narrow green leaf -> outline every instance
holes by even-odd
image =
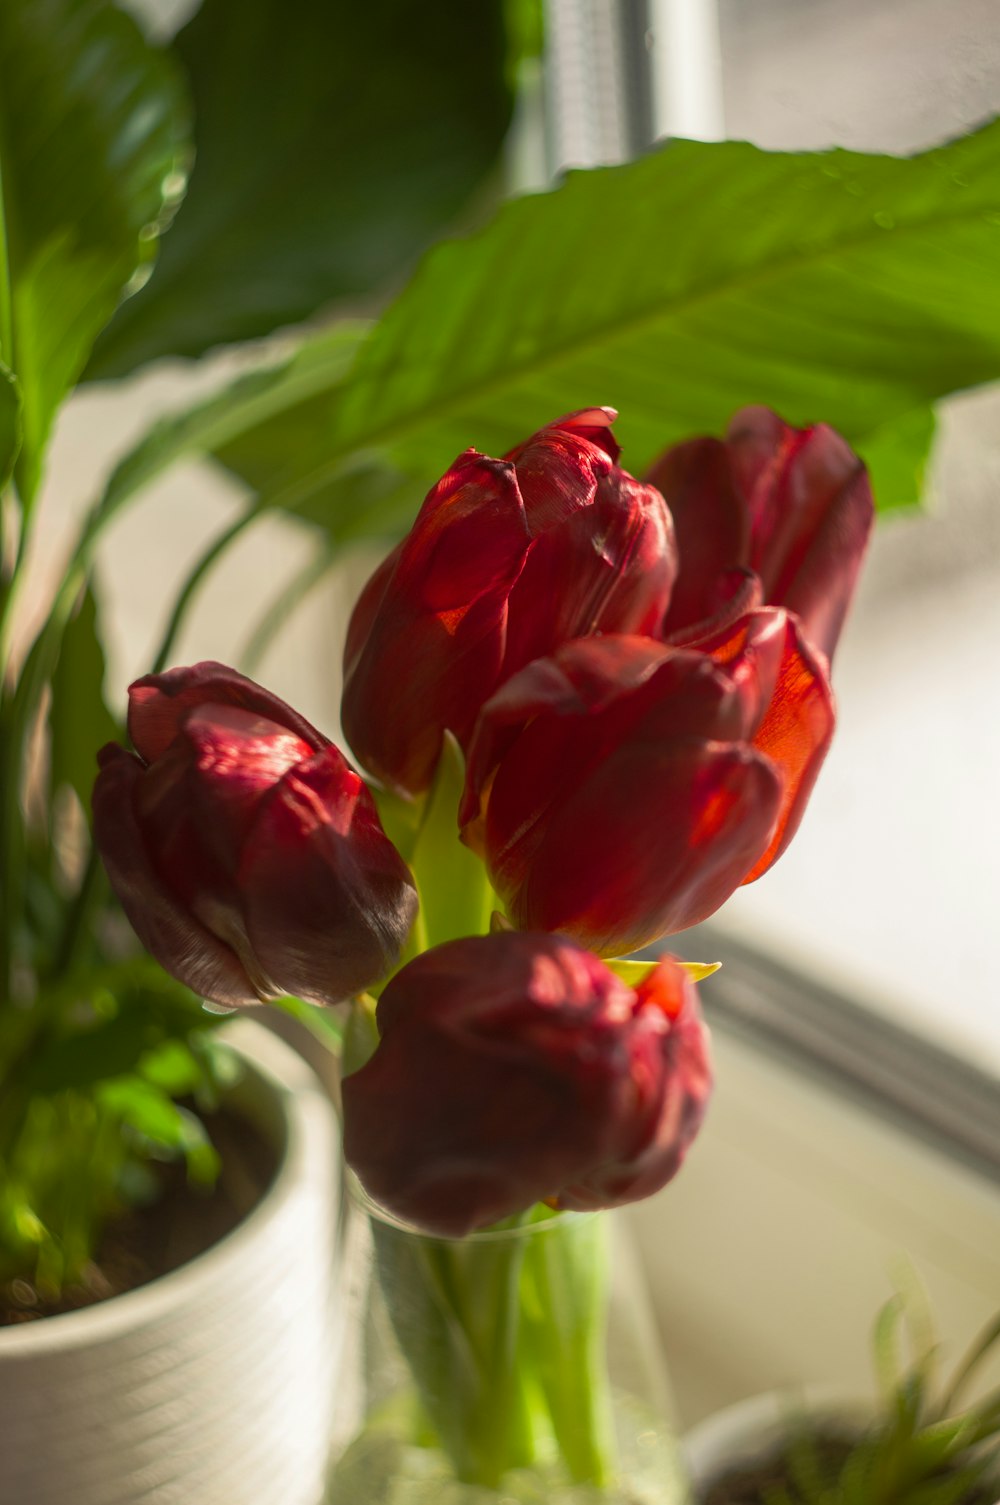
[[[75,791],[89,820],[91,792],[97,770],[96,755],[103,745],[119,736],[119,729],[104,700],[105,660],[98,627],[96,603],[92,588],[83,593],[78,611],[63,635],[58,663],[53,680],[49,714],[51,786],[54,792],[66,783]]]
[[[289,413],[254,435],[254,463],[265,449],[285,465],[267,492],[321,490],[356,450],[384,452],[393,465],[429,483],[468,445],[497,455],[560,412],[597,403],[614,404],[628,468],[641,472],[664,446],[686,435],[719,431],[743,403],[766,402],[794,423],[829,421],[869,455],[879,505],[913,504],[930,434],[928,406],[946,393],[1000,378],[1000,302],[995,293],[1000,257],[1000,121],[968,137],[909,159],[849,152],[771,153],[742,142],[674,142],[628,166],[572,173],[557,191],[512,201],[476,238],[438,246],[365,342],[347,376],[311,401],[309,430],[290,457],[283,441]],[[234,443],[223,457],[236,472],[250,474],[249,457]]]
[[[288,358],[241,375],[221,393],[191,408],[158,421],[113,472],[101,503],[102,522],[110,519],[122,505],[164,470],[182,458],[223,449],[238,436],[264,426],[268,417],[309,412],[309,399],[342,379],[368,326],[360,321],[352,321],[307,340]],[[244,453],[249,471],[253,474],[255,454],[250,440]],[[285,430],[289,447],[295,447],[299,437],[292,428]]]
[[[336,1055],[342,1050],[345,1033],[345,1021],[342,1014],[310,1003],[290,995],[284,995],[272,1001],[271,1007],[278,1008],[301,1022],[319,1042]]]
[[[121,311],[95,352],[91,375],[118,376],[164,353],[194,356],[215,345],[252,338],[302,320],[333,299],[368,293],[399,274],[457,212],[495,160],[511,114],[502,0],[477,0],[476,5],[414,8],[408,0],[384,0],[378,5],[331,5],[325,0],[305,0],[291,16],[276,0],[205,0],[174,44],[191,82],[197,121],[197,156],[189,195],[149,285]]]
[[[108,321],[137,267],[151,256],[169,207],[183,189],[186,114],[174,69],[160,52],[148,46],[135,23],[109,0],[5,0],[0,9],[0,173],[9,250],[11,346],[1,354],[17,372],[24,396],[24,439],[17,470],[21,498],[29,501],[37,486],[45,444],[55,410],[82,369],[98,332]]]
[[[423,820],[410,860],[420,897],[424,944],[431,947],[464,936],[486,934],[490,927],[490,913],[499,904],[489,884],[482,860],[460,841],[457,814],[465,777],[465,764],[460,745],[450,732],[446,732],[433,784],[423,812]]]
[[[884,1304],[877,1316],[872,1339],[875,1369],[880,1395],[888,1408],[894,1405],[902,1374],[902,1364],[900,1352],[900,1333],[904,1312],[902,1299],[896,1294]]]
[[[22,434],[22,404],[19,386],[12,372],[0,364],[0,491],[6,486],[14,467],[15,460],[20,447]]]
[[[657,965],[657,961],[614,959],[605,963],[610,969],[631,987],[636,987],[647,978]],[[693,982],[697,983],[712,975],[721,968],[721,962],[701,963],[686,961],[679,961],[679,965],[686,971]]]

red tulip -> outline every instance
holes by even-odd
[[[669,516],[658,491],[639,483],[615,464],[619,449],[610,432],[613,410],[600,408],[577,413],[548,426],[500,461],[467,450],[428,495],[409,535],[372,577],[358,602],[348,632],[342,717],[346,736],[362,764],[389,786],[412,794],[430,785],[445,728],[467,746],[480,707],[498,685],[534,658],[553,652],[563,641],[598,631],[657,633],[669,600],[676,562]]]
[[[831,659],[853,593],[873,521],[873,497],[863,463],[838,434],[824,424],[796,430],[764,407],[750,407],[734,416],[725,441],[712,438],[694,439],[666,451],[645,477],[663,492],[675,523],[680,569],[662,634],[673,642],[689,644],[735,620],[739,614],[763,602],[784,606],[796,613],[810,642]]]
[[[492,883],[518,929],[564,931],[599,955],[621,955],[707,918],[743,883],[762,874],[783,850],[797,827],[834,729],[833,703],[823,664],[805,641],[792,614],[763,607],[695,652],[628,635],[571,642],[509,680],[483,708],[471,747],[461,814],[464,840],[484,857]]]
[[[416,894],[407,868],[382,830],[371,795],[337,748],[281,700],[224,665],[204,663],[142,678],[130,687],[129,730],[137,756],[112,743],[103,748],[93,797],[95,837],[113,886],[141,940],[166,969],[201,995],[227,1006],[254,1004],[287,991],[319,1003],[334,1003],[382,977],[397,960],[416,910]]]
[[[546,1200],[564,1208],[585,1209],[619,1205],[651,1195],[675,1175],[702,1119],[710,1089],[708,1045],[693,986],[682,968],[667,958],[634,991],[592,955],[560,936],[503,932],[449,942],[410,961],[385,988],[376,1015],[382,1038],[368,1064],[343,1081],[345,1156],[371,1196],[393,1214],[434,1234],[459,1237]]]

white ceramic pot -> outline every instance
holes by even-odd
[[[185,1266],[146,1286],[87,1309],[0,1330],[0,1505],[318,1505],[323,1493],[338,1343],[334,1292],[335,1232],[338,1191],[338,1133],[335,1115],[313,1072],[293,1050],[257,1023],[240,1019],[227,1034],[247,1066],[232,1100],[280,1150],[279,1166],[271,1187],[244,1221],[219,1243]]]
[[[770,1392],[748,1398],[710,1416],[687,1433],[683,1440],[683,1454],[696,1499],[726,1473],[764,1460],[811,1417],[832,1419],[849,1431],[862,1429],[870,1416],[870,1408],[857,1398],[846,1398],[843,1391],[827,1386],[813,1385],[794,1391]]]

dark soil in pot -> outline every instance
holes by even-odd
[[[797,1503],[803,1497],[795,1484],[795,1471],[790,1462],[788,1444],[771,1455],[724,1473],[699,1495],[699,1505],[766,1505],[777,1495]],[[815,1434],[809,1437],[810,1460],[814,1458],[823,1478],[828,1482],[831,1490],[835,1490],[837,1477],[855,1447],[856,1439],[841,1433],[832,1432],[826,1435]],[[974,1489],[961,1496],[954,1505],[998,1505],[993,1491]]]
[[[249,1121],[225,1110],[200,1116],[221,1159],[221,1172],[213,1189],[189,1185],[183,1163],[170,1163],[157,1166],[162,1186],[160,1197],[152,1204],[126,1213],[109,1226],[86,1284],[66,1289],[59,1301],[45,1302],[25,1280],[0,1286],[0,1328],[82,1308],[138,1288],[190,1261],[231,1232],[257,1204],[270,1185],[277,1169],[278,1152]]]

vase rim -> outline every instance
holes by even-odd
[[[368,1194],[354,1172],[345,1167],[344,1184],[348,1200],[357,1211],[383,1225],[429,1242],[449,1245],[496,1242],[525,1238],[569,1227],[587,1224],[604,1215],[605,1209],[584,1211],[566,1210],[553,1210],[551,1216],[507,1226],[493,1226],[473,1231],[465,1235],[456,1236],[434,1233],[408,1222],[381,1205]]]

